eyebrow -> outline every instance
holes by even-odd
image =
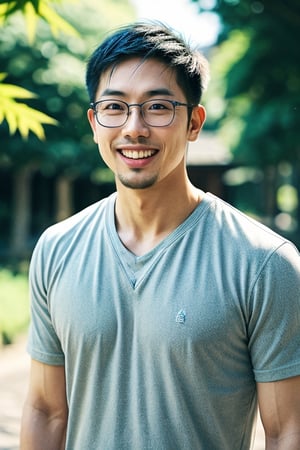
[[[173,92],[166,88],[158,88],[145,92],[146,96],[151,97],[160,96],[158,95],[169,96],[174,96]],[[113,89],[107,88],[101,93],[101,97],[104,96],[119,96],[123,97],[127,95],[125,92]]]
[[[106,89],[101,93],[101,97],[104,96],[108,96],[112,95],[117,96],[124,96],[125,94],[124,92],[116,90],[110,89],[106,88],[108,89]]]
[[[174,93],[168,89],[166,88],[159,88],[157,89],[148,91],[147,94],[148,95],[151,97],[152,96],[162,95],[167,96],[174,96]]]

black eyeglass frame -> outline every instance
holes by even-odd
[[[110,99],[106,99],[93,102],[90,103],[90,107],[93,111],[97,121],[99,125],[108,128],[116,128],[121,127],[125,125],[128,119],[130,112],[130,107],[137,106],[139,107],[143,119],[146,124],[151,127],[156,127],[160,128],[165,127],[171,125],[175,117],[176,110],[175,108],[179,106],[184,106],[191,110],[198,105],[189,104],[180,102],[175,100],[165,99],[160,99],[146,100],[145,102],[128,104],[128,103],[122,100]],[[119,125],[105,125],[100,122],[97,112],[96,108],[99,103],[107,102],[108,101],[116,101],[125,105],[127,109],[126,117],[123,123]],[[148,123],[145,119],[142,107],[145,104],[149,102],[158,102],[162,101],[170,103],[173,107],[173,113],[172,117],[169,122],[165,125],[152,125]]]

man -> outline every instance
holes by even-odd
[[[88,118],[102,158],[115,174],[116,193],[46,231],[37,245],[31,263],[32,320],[29,341],[32,364],[29,392],[23,415],[20,449],[117,450],[232,450],[249,449],[258,401],[266,436],[266,449],[300,449],[300,257],[293,245],[212,195],[195,188],[188,179],[185,162],[188,142],[196,140],[205,119],[205,110],[199,103],[207,77],[206,63],[199,53],[193,51],[174,33],[160,24],[134,24],[117,31],[98,47],[88,63],[87,85],[91,101]]]

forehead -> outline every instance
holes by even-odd
[[[112,66],[105,70],[101,76],[99,82],[97,93],[98,98],[107,93],[105,92],[118,92],[122,95],[129,95],[133,92],[138,95],[159,91],[163,92],[164,89],[172,95],[175,96],[182,92],[177,82],[176,71],[163,62],[153,58],[145,60],[138,58],[130,58]]]

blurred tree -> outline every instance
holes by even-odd
[[[216,89],[208,103],[208,112],[217,122],[224,141],[230,146],[236,163],[258,166],[263,169],[272,188],[266,190],[266,205],[269,215],[274,215],[276,207],[276,182],[279,164],[289,162],[300,173],[299,117],[300,113],[300,52],[298,43],[300,39],[300,4],[298,0],[226,0],[194,0],[199,4],[199,11],[210,11],[219,14],[222,23],[217,46],[212,56],[212,71]],[[297,218],[300,224],[299,209]]]
[[[9,134],[9,125],[4,121],[0,126],[0,165],[13,172],[14,209],[12,213],[11,236],[11,254],[18,256],[25,254],[29,242],[31,219],[30,215],[32,196],[31,191],[32,177],[37,172],[46,177],[55,177],[57,197],[57,219],[64,218],[72,212],[72,182],[79,177],[88,176],[102,165],[92,137],[86,115],[88,100],[84,84],[85,63],[90,52],[100,41],[108,29],[133,19],[133,10],[126,0],[104,0],[100,3],[96,0],[90,0],[87,5],[75,1],[70,9],[66,2],[60,5],[59,14],[77,30],[76,35],[62,34],[54,38],[49,27],[43,20],[37,24],[34,46],[28,42],[22,14],[16,13],[5,22],[5,33],[0,34],[0,71],[7,73],[7,84],[22,86],[24,90],[37,93],[35,98],[28,99],[28,106],[39,111],[44,111],[55,119],[59,126],[46,128],[47,140],[42,143],[34,133],[30,133],[25,141],[19,129],[12,138]]]
[[[238,119],[240,134],[239,141],[230,141],[238,160],[266,165],[288,159],[293,162],[300,157],[300,150],[297,137],[299,128],[300,86],[299,46],[294,44],[300,40],[300,4],[298,0],[288,0],[282,5],[282,0],[263,1],[231,0],[217,1],[214,9],[221,17],[224,25],[219,36],[220,45],[218,61],[227,59],[227,66],[224,72],[226,78],[225,99],[230,100],[223,116],[230,131]],[[200,7],[204,0],[198,0]]]

